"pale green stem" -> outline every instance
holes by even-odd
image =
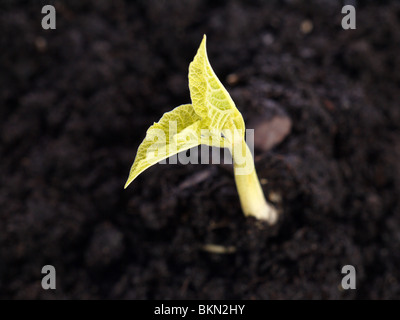
[[[243,138],[238,143],[233,144],[233,151],[230,147],[233,160],[235,180],[243,212],[244,212],[245,216],[253,216],[258,219],[267,221],[271,225],[276,223],[278,216],[276,208],[269,204],[266,200],[255,169],[253,157],[249,148]]]

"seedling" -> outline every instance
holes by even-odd
[[[245,126],[243,118],[230,96],[215,74],[208,60],[206,49],[206,35],[203,39],[195,57],[189,67],[189,86],[192,103],[179,106],[171,111],[164,114],[158,123],[154,123],[147,131],[145,138],[139,147],[126,184],[125,188],[141,173],[149,167],[180,152],[202,144],[221,148],[226,146],[232,154],[235,180],[243,212],[247,216],[253,216],[258,219],[266,220],[273,225],[277,219],[277,212],[275,208],[266,202],[259,180],[256,173],[252,154],[244,139],[245,131]]]

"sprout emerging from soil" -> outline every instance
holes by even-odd
[[[202,144],[221,148],[225,147],[229,149],[232,155],[235,180],[243,212],[247,216],[253,216],[258,219],[264,220],[273,225],[277,219],[277,211],[274,207],[267,203],[254,167],[254,160],[250,150],[245,141],[245,126],[243,118],[230,96],[215,74],[208,60],[206,49],[206,36],[204,36],[196,55],[189,67],[189,86],[192,103],[179,106],[171,111],[164,114],[158,123],[154,123],[147,131],[145,138],[139,147],[136,157],[131,169],[125,188],[141,173],[149,167],[180,152]]]

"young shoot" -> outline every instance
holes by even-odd
[[[245,126],[243,118],[227,91],[215,74],[208,60],[206,49],[206,38],[205,34],[197,53],[189,67],[189,87],[192,104],[185,104],[177,107],[171,111],[164,114],[158,123],[154,123],[147,131],[145,138],[139,147],[126,184],[125,188],[141,173],[151,166],[181,152],[202,144],[221,148],[225,147],[229,149],[232,155],[235,180],[243,212],[247,216],[253,216],[258,219],[264,220],[273,225],[277,219],[277,210],[271,205],[267,203],[254,167],[254,160],[250,150],[245,141]]]

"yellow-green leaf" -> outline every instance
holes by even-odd
[[[155,123],[147,130],[145,138],[139,147],[127,181],[125,185],[125,189],[140,173],[156,163],[180,152],[201,144],[200,133],[200,118],[195,112],[191,104],[186,104],[175,108],[171,111],[164,114],[158,123]]]
[[[203,119],[209,119],[209,123],[210,129],[214,129],[218,131],[225,129],[237,129],[242,131],[242,136],[244,136],[245,126],[242,116],[235,105],[229,94],[215,74],[209,62],[206,50],[206,37],[205,34],[195,57],[189,67],[189,86],[193,108],[198,115]]]
[[[169,112],[164,114],[158,123],[154,123],[147,131],[145,138],[139,147],[126,184],[125,188],[142,172],[151,166],[163,160],[180,152],[202,144],[218,147],[226,147],[225,142],[222,136],[224,130],[230,130],[226,136],[231,138],[233,129],[241,130],[241,137],[244,137],[245,126],[242,116],[228,93],[215,74],[208,60],[206,49],[206,35],[203,40],[193,61],[189,67],[189,86],[192,104],[182,105]],[[170,125],[176,122],[176,127]]]

